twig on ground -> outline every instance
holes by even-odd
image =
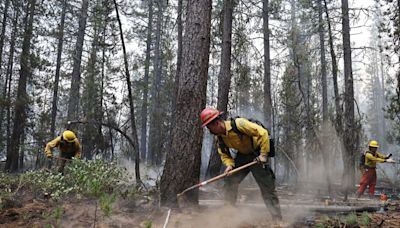
[[[169,220],[171,209],[169,209],[167,215],[165,222],[163,226],[163,228],[167,228],[167,225]]]

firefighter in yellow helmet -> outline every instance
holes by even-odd
[[[361,157],[361,162],[363,162],[362,167],[363,171],[362,172],[363,174],[361,179],[359,188],[357,192],[357,199],[361,196],[365,190],[368,185],[369,187],[369,194],[370,198],[373,198],[375,190],[375,186],[377,181],[376,168],[376,163],[382,163],[386,162],[391,163],[395,163],[395,161],[390,158],[391,154],[387,156],[377,151],[379,145],[376,140],[371,140],[368,145],[370,149],[364,153]]]
[[[74,132],[69,130],[65,130],[62,134],[51,141],[46,145],[45,152],[46,156],[50,159],[53,157],[52,150],[52,149],[56,147],[60,150],[60,158],[71,159],[74,157],[78,159],[81,157],[81,146],[79,141]],[[59,172],[63,173],[66,160],[62,160],[61,162],[61,166],[59,168]]]

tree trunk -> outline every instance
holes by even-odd
[[[7,88],[6,101],[7,105],[6,110],[6,148],[7,154],[9,154],[11,149],[10,145],[11,137],[11,92],[12,74],[13,70],[14,62],[15,44],[16,36],[18,30],[17,26],[19,15],[20,10],[15,10],[15,14],[13,24],[13,29],[10,42],[10,48],[8,61],[6,74],[7,82]],[[2,125],[1,123],[0,126]]]
[[[73,68],[71,82],[71,86],[69,95],[68,110],[68,119],[73,120],[78,119],[80,93],[79,93],[81,81],[81,62],[85,32],[86,25],[89,0],[83,0],[79,20],[79,24],[77,40],[75,48],[75,52],[73,58]]]
[[[7,23],[7,21],[9,10],[9,6],[10,0],[6,0],[5,3],[3,15],[2,26],[1,30],[0,43],[0,80],[2,80],[2,74],[1,67],[4,65],[2,64],[3,58],[2,60],[3,55],[3,51],[5,35]]]
[[[227,115],[227,111],[228,99],[231,81],[231,56],[232,34],[232,24],[233,16],[234,0],[224,0],[223,13],[224,11],[223,26],[223,37],[221,55],[221,67],[219,76],[218,81],[218,97],[217,110],[222,111],[225,118]],[[222,163],[220,158],[213,143],[213,145],[210,156],[207,175],[210,177],[218,175],[220,171]]]
[[[173,130],[172,135],[172,148],[167,154],[164,171],[162,175],[160,184],[161,198],[161,204],[169,206],[177,206],[177,199],[176,194],[189,187],[199,182],[201,159],[201,151],[203,131],[200,126],[199,114],[206,104],[206,93],[208,70],[210,39],[211,17],[211,0],[189,0],[187,11],[187,19],[185,25],[185,33],[183,41],[182,66],[180,76],[175,120],[176,126]],[[198,204],[198,190],[194,190],[186,194],[189,203]]]
[[[151,101],[150,115],[149,144],[149,159],[151,164],[159,164],[160,162],[162,146],[161,132],[162,132],[160,127],[162,124],[161,117],[162,119],[161,108],[160,95],[162,75],[161,52],[161,42],[163,15],[163,0],[157,0],[158,12],[156,28],[156,39],[155,43],[154,64],[154,72],[153,85],[151,91]]]
[[[134,145],[132,149],[133,149],[133,153],[135,160],[135,173],[136,181],[137,183],[141,183],[140,174],[140,165],[139,146],[136,128],[135,117],[134,105],[133,102],[132,87],[130,79],[130,75],[129,70],[128,61],[125,44],[124,39],[122,26],[121,21],[119,15],[118,6],[116,0],[113,0],[116,12],[118,24],[119,25],[120,35],[123,51],[124,62],[125,68],[125,73],[126,81],[128,89],[128,96],[130,112],[130,117],[132,136],[132,140]]]
[[[263,0],[263,8],[262,12],[263,20],[263,24],[264,46],[264,107],[265,123],[268,129],[272,129],[272,109],[271,86],[271,72],[270,49],[270,42],[269,19],[269,0]]]
[[[324,6],[327,19],[328,28],[329,40],[330,52],[332,63],[332,72],[335,102],[336,117],[336,121],[335,126],[336,130],[339,135],[342,135],[343,130],[342,117],[342,108],[340,104],[340,97],[338,87],[338,83],[337,79],[338,77],[338,69],[336,56],[334,48],[332,31],[329,13],[327,5],[326,0],[324,0]]]
[[[167,150],[170,150],[172,146],[172,131],[175,127],[175,114],[177,98],[179,86],[179,76],[181,71],[182,59],[182,46],[183,38],[182,40],[183,34],[183,22],[182,18],[183,8],[183,0],[178,0],[178,6],[177,27],[178,31],[177,38],[177,65],[175,74],[175,78],[172,101],[172,106],[171,111],[172,109],[171,120],[171,126],[169,130],[169,137],[168,135],[169,140],[167,140],[168,145],[167,146]]]
[[[59,82],[61,65],[61,57],[63,48],[64,30],[65,19],[67,4],[67,0],[63,0],[62,5],[62,11],[59,28],[58,35],[58,39],[57,58],[56,69],[53,92],[52,108],[51,117],[51,129],[50,131],[52,136],[55,137],[55,125],[57,113],[58,91]]]
[[[23,36],[23,40],[21,56],[21,63],[20,76],[18,84],[17,95],[17,99],[15,103],[14,112],[13,129],[11,137],[10,145],[10,149],[7,153],[7,157],[5,169],[7,171],[14,172],[18,171],[19,152],[21,135],[24,135],[25,129],[26,115],[26,111],[28,104],[29,98],[26,91],[28,78],[32,75],[30,64],[30,51],[31,41],[33,26],[33,22],[36,0],[30,0],[27,8],[25,20],[25,31]]]
[[[328,115],[327,80],[326,60],[325,51],[325,36],[323,16],[323,11],[322,0],[318,0],[318,15],[319,25],[318,30],[319,28],[320,47],[321,69],[321,74],[322,96],[322,113],[323,117],[322,132],[322,156],[324,167],[326,167],[325,174],[327,179],[328,191],[329,196],[331,196],[330,168],[329,165],[330,165],[329,158],[329,153],[327,145],[329,139],[327,135],[328,125]]]
[[[82,99],[83,109],[83,113],[86,121],[99,121],[102,114],[99,109],[100,98],[99,93],[100,92],[97,75],[101,72],[97,71],[98,65],[96,64],[98,61],[97,53],[99,48],[100,30],[101,23],[100,21],[102,17],[99,11],[95,11],[91,18],[94,20],[93,39],[91,47],[89,59],[88,58],[87,75],[84,81],[84,89]],[[92,159],[94,155],[98,153],[99,144],[101,136],[101,132],[99,136],[98,127],[91,125],[85,125],[83,131],[82,144],[86,145],[83,151],[83,158],[90,160]],[[99,2],[95,8],[100,8]]]
[[[343,137],[343,139],[345,150],[343,154],[344,170],[344,178],[345,196],[345,200],[347,200],[347,195],[354,180],[355,169],[354,171],[355,160],[354,153],[357,149],[355,143],[354,144],[356,138],[355,131],[354,108],[354,94],[352,68],[351,48],[350,37],[349,14],[348,4],[348,0],[342,0],[342,19],[343,39],[344,61],[344,66],[345,96],[344,103],[345,111],[344,109],[345,123],[345,131]]]
[[[141,144],[140,142],[141,159],[146,162],[147,148],[147,129],[148,107],[148,97],[149,75],[150,59],[152,39],[153,5],[153,0],[148,0],[148,11],[149,9],[148,20],[147,34],[146,43],[146,51],[145,66],[145,70],[143,82],[143,97],[142,101],[141,120]]]

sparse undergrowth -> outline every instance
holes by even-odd
[[[323,216],[320,221],[316,225],[316,227],[320,228],[337,227],[358,227],[362,226],[363,227],[367,227],[371,225],[371,220],[370,215],[366,212],[365,212],[360,215],[356,214],[357,213],[352,213],[345,215],[337,215],[333,217]]]
[[[108,216],[111,212],[112,204],[116,201],[117,197],[131,197],[135,195],[136,191],[132,183],[130,182],[125,170],[115,163],[102,160],[89,161],[73,160],[70,164],[66,166],[65,176],[58,173],[54,173],[43,170],[30,171],[19,175],[15,175],[0,173],[0,210],[5,208],[12,207],[9,202],[17,199],[17,192],[22,188],[26,191],[31,191],[36,195],[43,196],[47,195],[54,200],[59,200],[65,197],[69,197],[74,196],[79,198],[84,196],[87,197],[93,197],[99,200],[99,205],[102,210],[104,215]]]

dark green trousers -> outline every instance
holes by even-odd
[[[251,171],[261,191],[262,196],[265,204],[269,210],[273,218],[279,220],[282,218],[281,213],[279,202],[275,188],[275,176],[272,170],[268,165],[256,164],[241,171],[225,178],[225,183],[224,187],[225,191],[225,201],[230,204],[235,205],[237,197],[239,184],[247,175]],[[236,168],[253,161],[256,156],[252,154],[250,155],[245,155],[238,153],[235,159],[235,168]]]
[[[60,157],[68,159],[72,159],[75,155],[75,152],[71,153],[67,152],[61,152],[60,155]],[[60,160],[59,162],[61,163],[58,170],[59,173],[63,173],[61,174],[64,175],[64,169],[67,162],[70,162],[66,160]]]

